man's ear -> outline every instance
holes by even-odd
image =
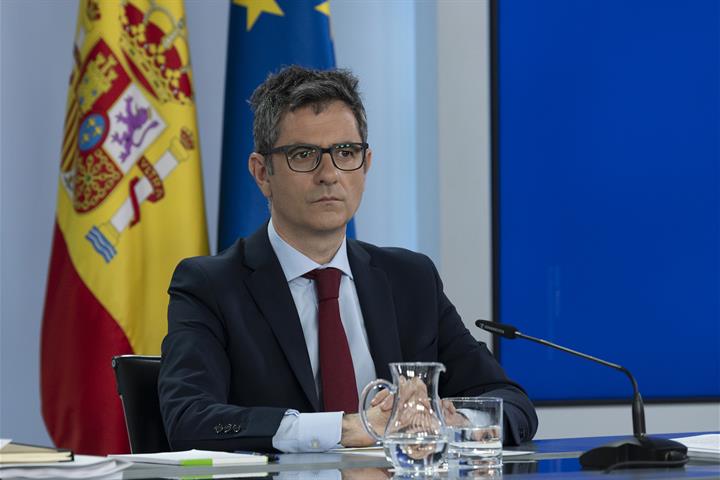
[[[248,168],[251,175],[255,180],[262,193],[266,198],[271,199],[272,197],[272,191],[270,181],[271,172],[269,170],[265,162],[265,157],[257,152],[254,152],[250,154],[248,161]]]
[[[365,155],[365,161],[363,167],[364,173],[365,171],[366,175],[371,166],[372,160],[372,149],[368,147],[368,148]]]

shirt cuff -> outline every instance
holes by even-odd
[[[295,410],[287,410],[281,422],[277,431],[272,440],[273,447],[280,451],[288,453],[309,452],[323,452],[339,446],[342,430],[342,422],[343,412],[333,412],[299,413]]]

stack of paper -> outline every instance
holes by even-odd
[[[687,437],[677,438],[672,439],[688,447],[688,456],[693,457],[720,460],[720,434],[705,434]]]
[[[131,463],[96,456],[76,455],[72,461],[45,463],[30,463],[4,464],[0,465],[0,478],[25,478],[46,479],[69,478],[76,479],[106,477],[115,474],[129,467]]]

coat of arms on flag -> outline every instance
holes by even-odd
[[[47,289],[42,339],[41,377],[44,415],[49,432],[58,446],[71,448],[81,453],[115,453],[127,450],[127,438],[110,366],[111,356],[124,353],[157,354],[166,329],[167,288],[175,265],[183,258],[208,252],[189,51],[183,3],[176,0],[125,0],[118,2],[81,0],[69,89],[60,171],[56,228]],[[97,428],[97,418],[103,418],[103,428]]]

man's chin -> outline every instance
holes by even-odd
[[[345,215],[332,215],[324,214],[322,215],[318,215],[313,223],[316,230],[329,233],[335,232],[340,230],[344,230],[350,219]]]

